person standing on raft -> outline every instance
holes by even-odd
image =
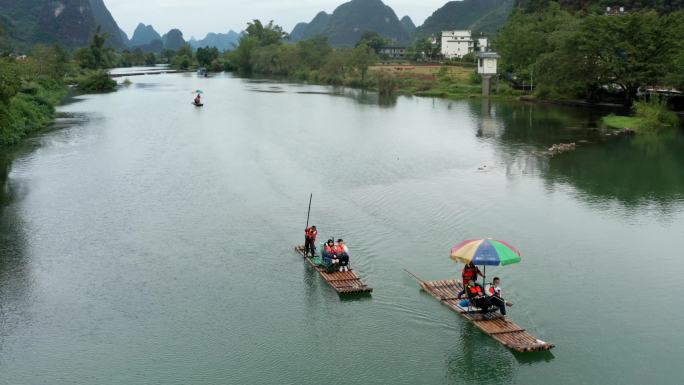
[[[462,274],[462,281],[464,289],[472,281],[477,281],[477,277],[478,275],[484,278],[484,274],[480,271],[481,270],[470,261],[463,269]]]
[[[196,105],[200,105],[201,103],[201,95],[198,93],[195,98],[194,100],[194,104]]]
[[[315,245],[317,234],[318,234],[316,226],[312,226],[305,229],[305,256],[308,256],[310,251],[311,258],[314,258],[316,255],[316,245]]]

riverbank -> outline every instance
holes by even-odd
[[[454,99],[477,97],[482,97],[482,79],[476,72],[476,68],[471,65],[375,65],[368,68],[370,77],[388,76],[393,78],[396,83],[396,93],[400,95],[408,95]],[[513,90],[508,84],[502,81],[498,86],[498,91],[495,83],[492,87],[492,94],[488,97],[493,98],[515,99],[525,94],[521,91]]]
[[[55,107],[68,95],[68,88],[61,82],[51,79],[47,79],[26,84],[17,94],[10,98],[7,103],[0,104],[0,147],[5,147],[15,145],[31,134],[43,130],[53,122],[55,117]]]

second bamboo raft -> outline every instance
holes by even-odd
[[[358,275],[351,269],[345,272],[338,272],[328,273],[322,268],[312,261],[311,258],[305,256],[304,246],[295,246],[295,250],[304,258],[308,265],[315,269],[330,286],[340,294],[365,293],[369,293],[373,291],[373,289],[363,283]]]
[[[462,283],[456,280],[447,280],[425,281],[419,280],[420,284],[423,290],[430,294],[442,303],[471,322],[478,328],[506,347],[521,352],[543,351],[553,349],[555,345],[541,340],[527,332],[527,331],[504,316],[494,319],[485,319],[479,314],[469,312],[458,306],[459,301],[458,295],[462,290]]]

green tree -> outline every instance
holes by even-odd
[[[380,36],[377,32],[372,31],[368,31],[363,33],[361,37],[355,46],[358,47],[364,44],[369,47],[377,54],[379,54],[380,50],[388,45],[388,41]]]
[[[329,84],[339,85],[343,84],[344,80],[351,70],[351,50],[335,50],[327,57],[321,69],[321,73]]]
[[[560,29],[552,33],[547,40],[549,51],[539,55],[531,66],[543,86],[550,86],[563,93],[594,99],[603,88],[612,86],[620,88],[625,96],[625,103],[629,105],[635,100],[641,87],[659,85],[668,81],[668,74],[672,73],[678,55],[681,51],[681,41],[684,37],[678,31],[678,25],[683,21],[677,16],[662,17],[652,12],[633,12],[621,17],[613,17],[601,15],[592,15],[579,19],[572,29]]]
[[[10,98],[17,94],[21,85],[21,82],[19,78],[13,62],[5,59],[0,59],[0,102],[6,105],[9,103]]]
[[[175,54],[173,58],[171,63],[173,67],[178,69],[185,70],[189,69],[192,64],[193,64],[194,60],[194,56],[192,47],[187,43],[182,46],[179,49]]]
[[[69,52],[64,49],[59,45],[55,44],[51,46],[39,45],[34,46],[29,57],[30,64],[32,64],[36,71],[35,75],[42,75],[50,78],[61,79],[70,72],[70,57]]]
[[[157,63],[157,59],[155,54],[150,52],[151,53],[145,53],[144,56],[144,64],[147,66],[155,66]]]
[[[207,47],[205,48],[198,48],[196,52],[196,57],[199,65],[205,67],[209,67],[213,61],[217,59],[219,55],[218,49],[215,47],[211,48]]]
[[[82,48],[76,51],[75,57],[80,66],[87,69],[99,69],[111,67],[113,51],[110,47],[106,47],[105,43],[108,37],[108,33],[100,33],[101,30],[99,26],[98,26],[89,46],[89,47]]]
[[[299,52],[299,57],[304,64],[310,68],[315,69],[320,69],[333,50],[326,36],[318,35],[310,39],[304,40],[297,43],[297,47]]]
[[[250,37],[256,38],[260,46],[264,46],[281,44],[283,40],[289,37],[287,33],[283,31],[282,27],[275,24],[271,20],[265,27],[260,20],[256,19],[251,22],[249,22],[246,31],[247,36]]]
[[[362,81],[365,81],[368,72],[369,66],[377,62],[377,56],[372,49],[365,44],[361,44],[352,50],[350,60],[353,67],[360,75]]]
[[[439,44],[433,44],[431,38],[417,38],[413,43],[408,49],[409,54],[412,59],[417,61],[420,60],[427,60],[431,61],[436,59],[439,55],[441,49]]]

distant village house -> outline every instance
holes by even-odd
[[[451,31],[442,31],[441,48],[441,53],[446,59],[461,58],[470,53],[478,51],[483,52],[488,50],[488,39],[485,37],[474,38],[471,31],[467,30],[455,30]]]
[[[379,50],[379,54],[383,57],[386,57],[390,59],[404,59],[406,56],[406,52],[407,48],[400,46],[386,46],[388,47],[383,47]]]

